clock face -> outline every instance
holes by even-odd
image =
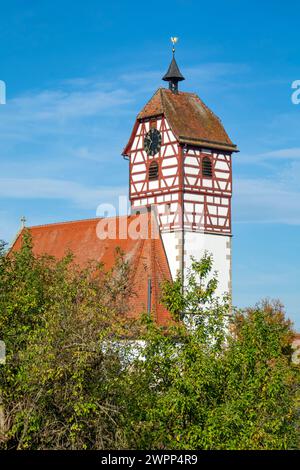
[[[144,148],[148,155],[154,156],[155,154],[159,152],[161,145],[161,133],[155,128],[151,128],[147,133],[144,139]]]

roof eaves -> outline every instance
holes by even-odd
[[[28,230],[28,227],[22,227],[16,234],[12,242],[9,246],[6,253],[6,256],[10,256],[9,255],[13,250],[17,242],[22,235],[23,231],[24,233],[27,228]]]
[[[155,114],[153,113],[149,113],[149,116],[143,116],[145,108],[148,108],[150,103],[155,99],[156,95],[160,94],[159,95],[160,101],[162,96],[161,90],[163,89],[160,86],[155,92],[137,116],[137,120],[138,120],[148,117],[150,117]],[[162,111],[159,112],[161,113],[155,113],[156,115],[161,114],[162,114]]]
[[[122,156],[124,157],[129,156],[130,151],[131,147],[132,146],[136,131],[137,131],[139,120],[138,122],[138,118],[137,118],[134,125],[128,142],[124,148],[122,152]]]
[[[197,146],[201,145],[207,148],[213,148],[225,150],[230,150],[234,152],[240,152],[235,144],[228,144],[224,142],[212,141],[204,139],[200,139],[184,136],[179,136],[178,139],[179,143],[184,144],[188,144]]]
[[[146,116],[139,118],[138,119],[139,123],[140,122],[148,121],[149,119],[151,120],[152,118],[156,118],[160,117],[164,115],[164,112],[159,112],[155,113],[152,113],[147,116]]]

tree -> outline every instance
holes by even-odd
[[[125,427],[131,447],[142,449],[287,449],[297,447],[297,425],[299,418],[295,401],[299,379],[299,370],[291,362],[290,342],[292,333],[290,322],[285,320],[282,306],[277,302],[264,302],[244,311],[232,311],[228,297],[220,300],[215,297],[217,282],[216,276],[211,273],[212,259],[208,254],[199,262],[194,261],[184,291],[180,277],[173,284],[168,282],[164,286],[163,301],[177,320],[180,316],[185,321],[176,323],[167,330],[159,327],[146,318],[145,346],[140,357],[136,360],[125,380],[123,395],[124,407],[130,415],[125,418]]]
[[[283,308],[279,302],[264,301],[253,308],[240,311],[232,309],[229,297],[216,298],[217,276],[211,272],[212,259],[207,253],[201,261],[194,260],[184,290],[180,276],[174,283],[164,283],[162,300],[173,315],[174,321],[167,327],[160,327],[146,314],[139,322],[128,319],[128,298],[132,295],[131,270],[122,253],[117,251],[114,267],[107,273],[100,264],[92,263],[84,268],[77,266],[71,254],[58,261],[48,256],[34,256],[30,234],[26,232],[19,252],[0,255],[0,338],[5,340],[7,352],[6,365],[0,365],[0,391],[5,413],[4,431],[0,437],[0,448],[5,449],[252,449],[283,449],[298,448],[299,414],[296,401],[299,394],[299,368],[291,363],[291,324],[285,319]]]
[[[134,331],[134,324],[126,318],[126,300],[131,295],[130,270],[121,253],[117,252],[115,267],[106,273],[101,265],[93,264],[83,269],[76,266],[71,254],[58,261],[48,256],[37,257],[33,255],[30,233],[25,233],[20,251],[0,259],[0,337],[5,340],[7,352],[6,365],[0,367],[0,386],[5,412],[5,434],[2,439],[2,448],[33,449],[98,449],[124,446],[123,434],[118,422],[119,418],[115,397],[118,392],[117,380],[124,367],[110,340],[114,336]]]

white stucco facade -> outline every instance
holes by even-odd
[[[201,259],[206,251],[213,256],[213,271],[217,271],[218,275],[218,284],[217,295],[221,297],[224,293],[232,295],[231,276],[231,236],[187,231],[185,230],[182,237],[182,231],[168,232],[161,233],[172,276],[174,280],[179,270],[179,273],[184,265],[185,277],[188,269],[191,267],[191,258],[193,257],[197,260]]]
[[[217,271],[218,275],[218,284],[217,295],[221,296],[225,293],[231,295],[231,236],[193,232],[185,232],[184,237],[184,264],[185,272],[191,265],[191,256],[198,260],[203,256],[206,251],[213,255],[213,271]]]

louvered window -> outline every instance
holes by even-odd
[[[153,161],[152,163],[151,161],[150,167],[149,165],[148,176],[150,181],[156,180],[158,179],[159,171],[159,167],[157,162]]]
[[[212,162],[210,158],[208,157],[204,157],[202,161],[202,173],[203,177],[210,178],[212,178]]]

